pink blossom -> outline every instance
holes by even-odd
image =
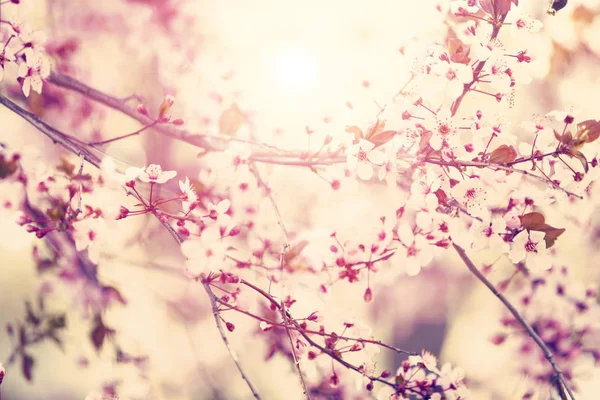
[[[386,158],[385,153],[378,150],[374,150],[375,145],[371,142],[363,139],[360,139],[359,143],[352,146],[346,150],[347,158],[347,164],[350,171],[356,171],[359,178],[363,180],[369,180],[373,175],[373,165],[380,166],[384,163]]]
[[[4,76],[5,71],[6,67],[7,66],[15,61],[15,57],[14,50],[10,47],[4,47],[4,48],[0,54],[0,82],[1,82]]]
[[[42,89],[42,85],[43,79],[47,78],[50,74],[50,64],[47,58],[43,56],[40,52],[35,52],[31,49],[25,50],[26,62],[19,64],[18,76],[24,79],[22,89],[25,96],[28,97],[31,89],[32,89],[41,95]]]
[[[546,244],[544,240],[545,233],[537,231],[529,231],[524,230],[515,237],[512,242],[511,249],[509,253],[509,257],[514,264],[522,261],[526,262],[527,267],[535,271],[546,270],[552,267],[552,262],[546,250]]]
[[[429,120],[429,129],[431,130],[432,134],[429,144],[435,150],[439,150],[444,147],[454,148],[460,146],[460,137],[458,127],[455,122],[449,109],[443,108],[436,113],[435,117]]]
[[[187,213],[191,208],[191,207],[197,200],[197,195],[193,187],[190,182],[188,177],[186,177],[185,181],[179,181],[179,187],[182,194],[182,203],[183,211]]]
[[[218,228],[214,227],[210,227],[203,231],[200,238],[189,239],[181,244],[181,251],[186,258],[184,274],[188,278],[193,279],[197,278],[201,275],[213,271],[217,271],[223,267],[223,263],[225,259],[226,247],[219,232]]]
[[[152,164],[147,167],[139,168],[131,167],[126,170],[126,175],[130,180],[138,178],[141,182],[162,184],[175,177],[177,173],[176,171],[162,171],[161,165]]]

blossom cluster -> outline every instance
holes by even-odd
[[[175,97],[167,94],[153,117],[144,103],[132,109],[123,101],[108,102],[143,124],[134,133],[88,142],[65,134],[50,137],[77,154],[57,159],[39,152],[0,148],[1,213],[38,239],[45,239],[48,246],[31,251],[39,272],[48,279],[43,292],[51,293],[58,283],[70,288],[79,311],[90,320],[92,345],[98,350],[118,332],[101,317],[108,307],[127,304],[126,295],[101,279],[103,263],[122,256],[128,244],[152,239],[138,223],[157,224],[172,238],[181,275],[208,294],[218,329],[243,335],[229,315],[243,316],[254,322],[251,333],[266,343],[266,359],[282,356],[297,367],[302,383],[317,396],[368,396],[375,386],[391,399],[423,398],[455,400],[468,398],[463,372],[447,363],[439,367],[436,357],[424,350],[420,355],[379,342],[362,322],[334,313],[329,292],[358,286],[366,306],[373,306],[384,284],[411,277],[434,264],[444,265],[450,250],[484,254],[493,259],[508,259],[516,273],[524,276],[521,286],[511,294],[526,318],[506,317],[501,321],[506,331],[492,338],[497,345],[515,343],[519,359],[517,373],[525,373],[533,383],[559,388],[556,368],[548,362],[543,345],[550,350],[570,386],[577,390],[574,369],[587,359],[599,360],[596,291],[577,287],[557,265],[562,250],[557,245],[567,230],[583,225],[572,209],[577,202],[593,203],[597,190],[600,123],[594,115],[579,115],[574,109],[549,111],[516,124],[506,118],[505,113],[518,103],[516,88],[533,80],[544,55],[537,52],[533,37],[544,33],[542,22],[525,13],[516,0],[456,0],[439,7],[449,25],[440,39],[418,41],[400,50],[413,66],[404,88],[368,125],[348,125],[344,132],[323,135],[319,149],[286,150],[235,135],[243,120],[251,120],[236,104],[223,112],[220,119],[227,128],[216,138],[179,129],[184,119],[171,117]],[[270,180],[276,174],[263,163],[282,168],[297,167],[326,183],[327,195],[338,194],[345,200],[378,190],[388,201],[383,207],[365,204],[365,215],[351,228],[326,224],[302,209],[300,223],[285,222]],[[50,64],[43,51],[44,35],[18,22],[0,21],[5,38],[0,60],[0,78],[13,68],[24,95],[42,92],[43,80],[50,76]],[[176,165],[170,159],[124,168],[102,151],[104,145],[139,136],[153,130],[202,149],[194,169]],[[374,360],[381,348],[407,355],[395,374],[379,367]],[[132,357],[118,349],[119,357],[143,370],[146,357]],[[54,329],[43,331],[43,338],[54,340],[61,321],[47,317]],[[88,400],[118,396],[116,387],[109,385],[104,394],[91,393]],[[33,357],[22,352],[26,378],[31,379]],[[544,343],[541,348],[522,327],[528,323]],[[38,316],[21,325],[38,338],[39,324],[27,325]],[[314,143],[320,133],[306,127],[306,133]],[[352,205],[350,211],[358,216],[360,205]],[[306,201],[317,203],[322,192]],[[0,384],[5,372],[0,364]]]
[[[565,267],[554,267],[548,271],[530,276],[526,281],[514,282],[515,289],[506,291],[528,318],[533,329],[546,345],[567,379],[577,389],[575,378],[591,368],[600,362],[600,328],[598,321],[600,310],[597,300],[597,291],[594,285],[586,287],[574,281]],[[535,394],[548,388],[556,379],[556,373],[545,360],[546,356],[536,345],[531,337],[521,327],[515,317],[506,315],[500,321],[502,328],[492,339],[493,344],[509,347],[519,354],[516,368],[523,374],[530,378],[528,388],[523,395],[524,399],[532,398]]]
[[[18,82],[22,87],[23,93],[27,98],[32,90],[40,94],[42,92],[43,80],[49,77],[51,68],[49,59],[44,52],[44,45],[47,39],[45,33],[41,31],[34,31],[24,22],[15,19],[11,21],[0,20],[0,41],[2,44],[2,50],[0,53],[0,82],[2,82],[6,73],[15,74]]]

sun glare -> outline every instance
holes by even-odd
[[[276,81],[277,86],[285,90],[303,91],[314,87],[316,83],[318,75],[318,67],[316,58],[305,51],[297,48],[287,48],[278,53],[274,57],[273,66],[274,72],[273,76]]]

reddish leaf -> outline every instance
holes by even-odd
[[[448,52],[451,60],[456,63],[460,63],[468,65],[471,59],[468,56],[468,51],[461,40],[455,37],[451,37],[453,38],[448,39],[447,48],[448,46]]]
[[[600,137],[600,121],[591,120],[587,120],[577,124],[577,136],[589,143],[594,141]]]
[[[544,230],[545,234],[545,235],[544,239],[546,243],[546,247],[549,248],[553,246],[557,238],[562,235],[565,231],[565,229],[563,228],[555,228],[548,225],[546,226],[548,227]]]
[[[159,108],[158,116],[159,120],[161,118],[168,113],[170,109],[174,103],[174,98],[171,96],[167,95],[161,104]]]
[[[384,120],[377,120],[368,130],[366,135],[365,138],[369,140],[373,137],[382,133],[385,127],[386,121]]]
[[[94,323],[94,328],[91,333],[91,339],[93,344],[97,351],[100,351],[106,338],[112,336],[115,332],[114,330],[104,325],[100,315],[96,315]]]
[[[387,130],[373,136],[368,139],[371,142],[375,145],[375,147],[383,145],[391,140],[397,133],[397,131],[389,130]]]
[[[350,126],[345,129],[346,132],[354,134],[356,142],[357,141],[364,137],[363,134],[362,130],[359,127],[355,126]]]
[[[0,154],[0,179],[3,179],[13,174],[18,169],[18,165],[16,161],[12,161],[6,160],[5,159],[3,154]]]
[[[569,157],[575,158],[579,160],[583,167],[585,172],[587,173],[589,169],[589,165],[587,160],[584,154],[579,151],[570,149],[566,149],[565,152]]]
[[[509,163],[513,161],[517,158],[517,151],[511,146],[506,145],[502,145],[491,152],[489,160],[492,163],[499,163],[497,164]]]
[[[546,225],[544,216],[540,213],[536,212],[530,212],[532,213],[525,214],[519,217],[522,225],[525,229],[538,231]]]
[[[438,189],[438,190],[434,192],[438,200],[439,204],[446,205],[447,203],[448,197],[445,192],[441,189]]]
[[[300,255],[303,250],[309,243],[308,241],[304,240],[303,240],[291,246],[290,250],[285,253],[284,259],[285,263],[287,263],[291,261]]]

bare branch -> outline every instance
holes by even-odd
[[[246,374],[241,365],[238,357],[234,350],[231,347],[228,340],[221,320],[219,314],[219,310],[216,297],[212,291],[209,284],[206,282],[202,282],[204,288],[209,297],[211,303],[213,315],[218,329],[222,339],[229,353],[231,358],[235,364],[240,374],[248,386],[252,393],[255,398],[260,400],[261,398],[253,384],[249,378]]]
[[[522,317],[518,311],[503,294],[499,292],[493,284],[481,273],[468,256],[463,248],[455,244],[452,245],[472,274],[476,276],[503,304],[511,313],[514,317],[524,328],[542,351],[545,357],[552,367],[555,372],[556,379],[555,386],[562,400],[567,400],[563,388],[567,391],[571,399],[576,400],[567,383],[562,371],[555,361],[553,355],[544,342],[534,330],[528,322]]]

